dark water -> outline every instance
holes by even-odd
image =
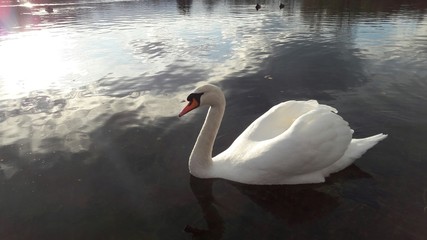
[[[255,1],[153,1],[136,1],[63,2],[53,4],[53,14],[45,12],[45,2],[33,5],[30,12],[2,2],[0,35],[0,239],[421,239],[427,239],[427,5],[425,1],[316,0],[284,1],[285,7],[280,11],[278,1],[261,1],[262,9],[255,11]],[[202,180],[189,177],[187,160],[205,115],[205,110],[178,120],[177,115],[184,105],[181,101],[196,84],[203,81],[218,84],[226,93],[228,104],[214,152],[223,151],[248,124],[273,105],[289,99],[316,99],[337,108],[354,129],[356,138],[383,132],[390,136],[367,153],[349,168],[328,178],[325,184],[289,186],[248,186],[221,180]]]

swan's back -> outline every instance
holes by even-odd
[[[283,102],[273,107],[253,122],[241,135],[245,137],[254,141],[261,141],[271,139],[281,134],[287,130],[295,121],[297,119],[310,111],[317,109],[324,109],[331,112],[338,112],[334,108],[324,105],[320,105],[317,101],[313,100],[307,101],[291,101]]]
[[[252,123],[233,143],[230,148],[214,158],[214,165],[219,166],[215,171],[219,176],[237,181],[255,184],[284,184],[322,182],[326,173],[321,171],[332,165],[342,157],[350,144],[353,131],[349,128],[348,123],[339,116],[334,108],[318,104],[315,100],[309,101],[289,101],[276,105]]]

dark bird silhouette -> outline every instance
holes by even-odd
[[[279,8],[282,9],[283,9],[285,5],[282,3],[280,3]]]
[[[255,8],[256,8],[257,12],[261,7],[260,4],[257,4]]]
[[[53,13],[53,7],[50,6],[46,6],[45,9],[45,11],[49,13]]]

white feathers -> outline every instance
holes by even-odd
[[[339,171],[348,166],[375,144],[384,139],[387,135],[379,134],[365,139],[352,139],[353,130],[349,128],[348,123],[336,114],[337,110],[329,106],[319,104],[314,100],[308,101],[289,101],[278,104],[254,121],[232,144],[229,148],[212,159],[211,151],[215,137],[212,137],[212,132],[216,135],[226,102],[222,100],[220,106],[213,104],[192,152],[198,152],[197,156],[193,154],[190,158],[190,172],[197,177],[206,178],[223,178],[238,182],[250,184],[295,184],[323,182],[325,177],[334,172]],[[216,96],[223,98],[222,92],[217,87],[203,86],[203,91],[208,91],[209,98]],[[204,100],[203,93],[201,100],[202,105]],[[206,133],[208,128],[211,134]],[[212,99],[206,100],[213,103]]]

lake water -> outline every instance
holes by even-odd
[[[279,9],[279,1],[260,1],[262,9],[255,11],[256,1],[179,0],[175,1],[149,0],[145,1],[87,1],[50,3],[54,11],[48,14],[43,3],[33,4],[31,10],[2,2],[0,12],[0,239],[337,239],[427,239],[427,5],[425,1],[393,0],[359,1],[286,0],[284,9]],[[248,186],[223,180],[201,180],[189,176],[187,160],[207,111],[198,111],[181,118],[176,117],[185,104],[181,101],[199,82],[209,82],[222,87],[226,94],[228,104],[214,151],[218,153],[225,149],[249,123],[275,104],[292,99],[314,99],[337,108],[355,131],[355,137],[364,137],[382,132],[390,135],[344,171],[333,175],[323,184],[288,186]]]

